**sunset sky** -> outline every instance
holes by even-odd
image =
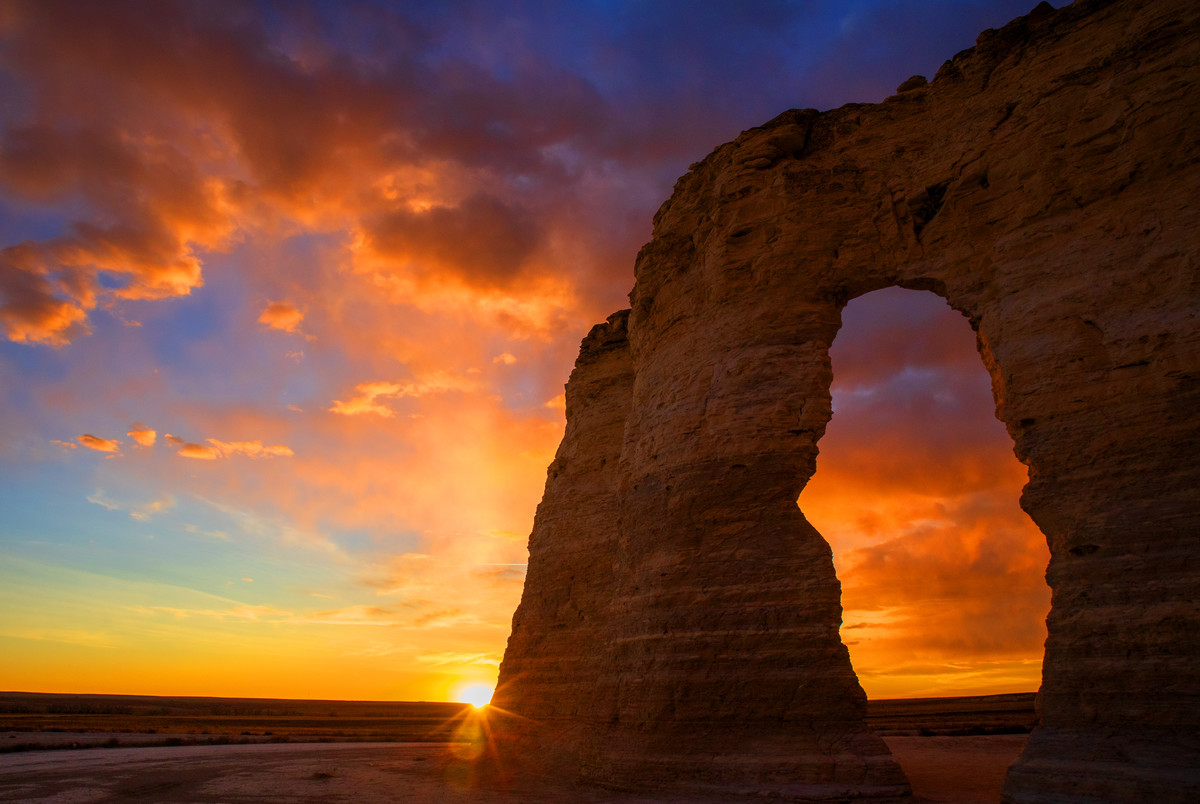
[[[563,425],[562,388],[587,328],[628,303],[634,257],[676,179],[717,145],[787,109],[881,101],[911,74],[933,75],[942,61],[1035,4],[1034,0],[850,0],[798,2],[76,2],[0,0],[0,612],[0,690],[367,699],[455,699],[464,684],[494,681],[524,577],[527,535]],[[931,294],[886,290],[852,303],[834,350],[835,414],[802,507],[832,545],[845,592],[845,640],[869,695],[884,697],[1036,689],[1049,594],[1044,540],[1016,503],[1025,474],[994,411],[987,377],[965,320]]]

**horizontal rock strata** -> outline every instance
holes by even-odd
[[[627,310],[594,327],[584,340],[566,391],[567,428],[548,473],[545,495],[537,511],[529,544],[530,558],[524,593],[517,612],[491,710],[510,765],[528,765],[530,758],[538,771],[553,766],[558,774],[576,774],[578,740],[583,726],[596,723],[597,658],[604,650],[603,640],[614,580],[618,473],[621,444],[632,393],[633,375],[627,340]]]
[[[863,725],[864,698],[839,637],[840,592],[827,545],[796,506],[829,416],[830,349],[848,299],[888,286],[933,290],[969,318],[993,384],[997,410],[1030,474],[1021,503],[1048,538],[1053,598],[1039,707],[1042,723],[1005,783],[1006,802],[1200,801],[1200,237],[1200,8],[1190,0],[1084,0],[1058,10],[1044,4],[945,63],[931,82],[909,80],[884,104],[789,112],[717,149],[679,181],[638,261],[630,311],[589,334],[568,388],[568,425],[531,538],[530,573],[503,665],[497,701],[514,715],[498,733],[549,747],[535,759],[610,788],[779,796],[792,800],[903,799],[908,788],[884,746]]]

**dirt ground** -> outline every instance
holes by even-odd
[[[958,737],[884,737],[885,742],[909,778],[917,802],[924,804],[998,804],[1004,777],[1008,767],[1018,756],[1029,736],[1013,735]]]
[[[473,775],[471,762],[457,755],[454,745],[423,743],[311,743],[32,751],[0,755],[0,801],[88,804],[99,802],[257,802],[329,802],[443,804],[521,804],[531,801],[529,794],[486,789]],[[886,741],[908,774],[920,804],[997,804],[1004,771],[1022,749],[1024,735],[969,737],[892,737]],[[684,800],[630,796],[594,791],[539,789],[536,800],[545,804],[684,804]]]

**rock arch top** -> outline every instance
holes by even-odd
[[[1044,4],[945,63],[932,82],[910,81],[883,104],[786,112],[694,164],[655,217],[654,236],[638,256],[631,306],[588,334],[567,389],[567,425],[531,535],[529,572],[493,703],[509,714],[495,726],[512,756],[614,788],[773,793],[797,799],[904,799],[908,785],[882,743],[863,724],[865,700],[839,636],[840,592],[827,545],[794,504],[815,467],[816,444],[829,418],[829,351],[846,300],[889,285],[934,290],[970,319],[992,380],[998,412],[1030,474],[1021,503],[1048,538],[1053,599],[1039,705],[1042,722],[1005,784],[1009,802],[1200,800],[1200,255],[1200,8],[1188,0],[1084,0],[1057,11]]]

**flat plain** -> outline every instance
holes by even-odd
[[[335,701],[0,693],[0,801],[145,802],[383,802],[398,801],[494,804],[513,804],[530,800],[528,791],[495,787],[477,776],[471,758],[472,707],[458,703]],[[1032,694],[871,701],[868,722],[882,735],[913,784],[915,804],[996,804],[1006,767],[1017,757],[1035,720]],[[668,798],[576,789],[550,783],[538,788],[536,799],[545,803],[682,804]]]

